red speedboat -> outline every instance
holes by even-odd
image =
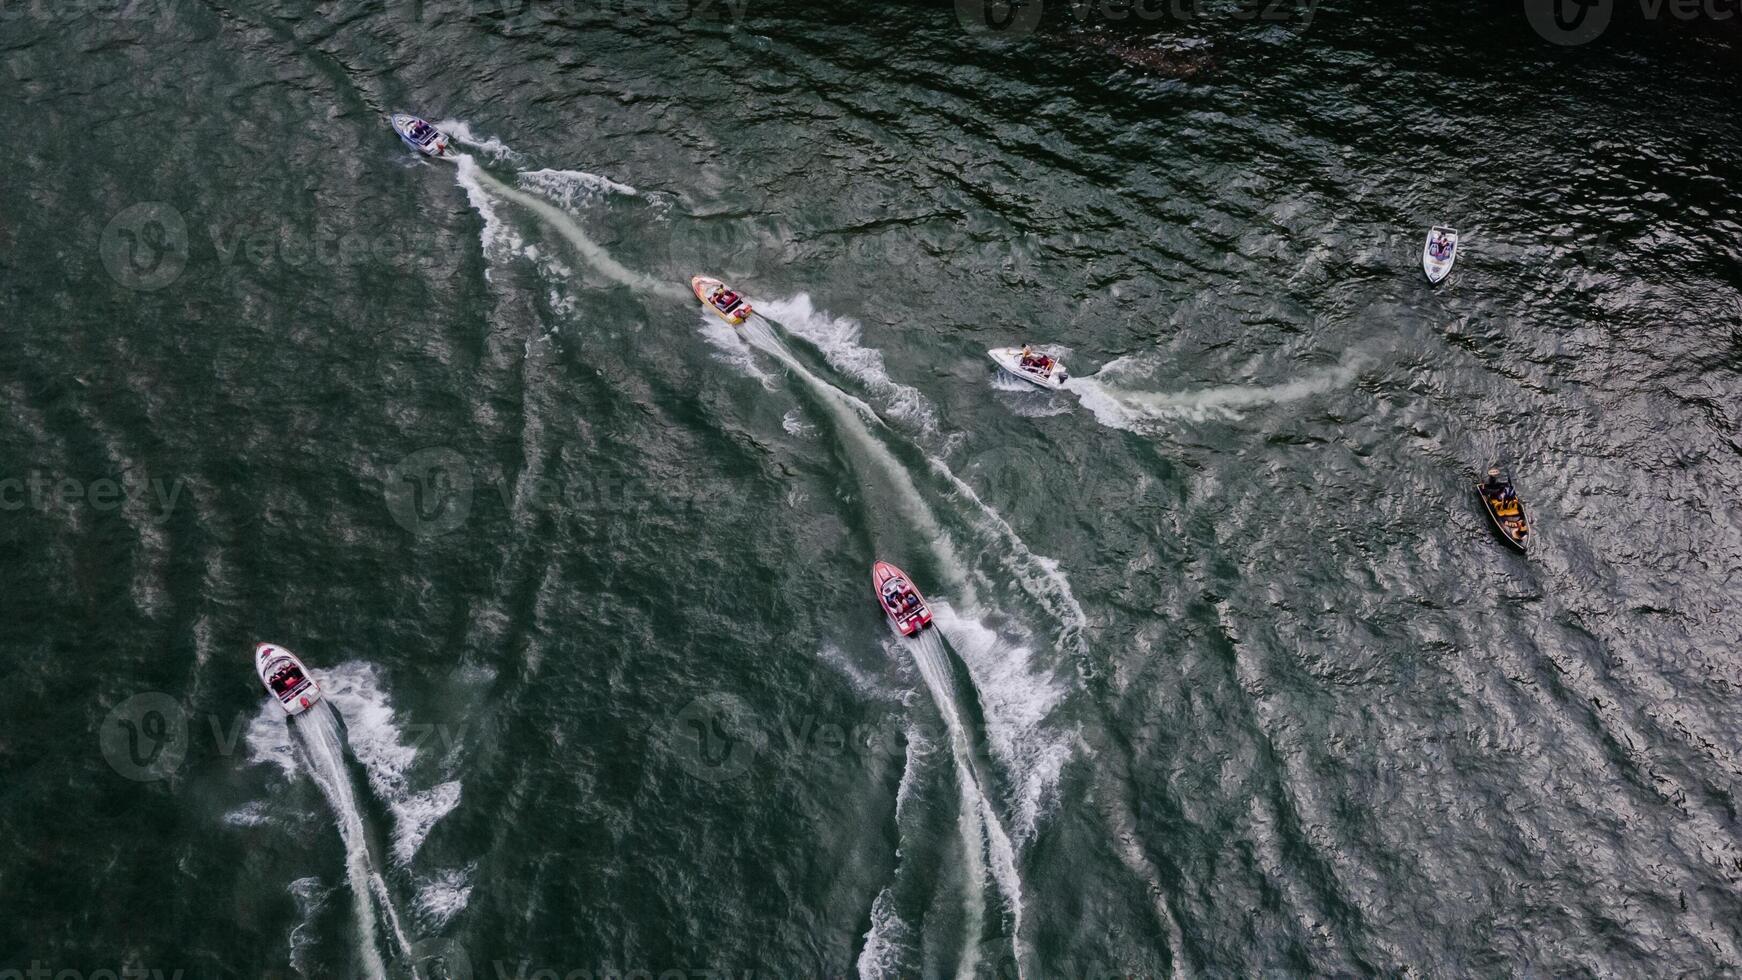
[[[901,569],[887,562],[876,561],[872,569],[873,588],[880,605],[891,622],[903,636],[913,636],[932,624],[932,614],[926,602]]]

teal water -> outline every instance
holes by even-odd
[[[1030,36],[971,34],[946,6],[161,3],[0,6],[0,122],[13,139],[0,195],[2,703],[0,738],[0,978],[37,969],[223,976],[772,976],[1723,975],[1739,968],[1737,576],[1742,556],[1734,56],[1686,32],[1622,33],[1563,49],[1507,8],[1314,6],[1257,18],[1220,4],[1109,40],[1058,11]],[[247,660],[260,639],[300,652],[326,690],[325,707],[289,722],[264,699]],[[1491,460],[1510,466],[1538,527],[1529,559],[1506,552],[1484,523],[1470,485]],[[913,643],[890,634],[868,592],[873,558],[900,563],[937,605],[938,630]],[[1051,345],[1075,378],[1058,396],[997,378],[983,352],[1026,340]],[[458,163],[416,160],[384,124],[397,109],[422,112],[462,138]],[[685,288],[693,273],[721,275],[761,312],[740,332],[702,311]],[[1449,282],[1429,288],[1419,270],[1422,231],[1456,224],[1465,249]]]

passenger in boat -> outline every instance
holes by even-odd
[[[415,140],[422,142],[429,133],[430,129],[422,120],[413,120],[408,127],[410,136]]]
[[[715,293],[713,299],[716,306],[723,312],[730,312],[738,303],[740,298],[734,291],[722,289]]]
[[[1449,256],[1451,249],[1451,244],[1447,236],[1442,233],[1437,235],[1430,245],[1430,253],[1436,260],[1444,260]]]

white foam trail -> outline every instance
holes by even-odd
[[[445,119],[435,124],[436,128],[462,143],[474,147],[496,161],[519,162],[523,157],[500,140],[492,137],[483,137],[476,135],[466,121],[455,119]]]
[[[421,920],[427,931],[436,932],[468,905],[473,888],[472,878],[475,868],[469,867],[465,869],[452,869],[441,871],[423,883],[418,892],[417,901]]]
[[[751,352],[751,348],[739,331],[718,317],[702,310],[699,331],[707,343],[715,349],[717,359],[759,382],[765,390],[773,391],[776,386],[775,379],[760,367]]]
[[[958,555],[952,541],[921,497],[907,470],[871,432],[867,422],[883,423],[871,407],[818,377],[793,356],[762,320],[754,317],[741,328],[750,343],[774,357],[805,382],[836,419],[842,432],[859,452],[859,457],[875,466],[892,485],[904,514],[922,538],[926,539],[939,563],[955,584],[971,597],[972,585],[967,568]]]
[[[313,976],[307,961],[309,951],[317,942],[310,934],[310,929],[316,916],[323,907],[329,891],[321,887],[320,879],[313,877],[303,877],[290,882],[288,889],[298,905],[300,922],[292,928],[289,937],[289,960],[291,968],[298,974],[305,977]],[[273,710],[280,710],[273,704]]]
[[[347,662],[323,672],[319,678],[326,700],[343,716],[352,752],[363,767],[374,794],[386,804],[394,819],[392,855],[398,864],[408,864],[435,824],[457,806],[462,792],[458,781],[446,781],[418,791],[411,787],[407,772],[417,760],[417,747],[406,744],[376,666],[362,662]]]
[[[759,311],[782,326],[786,331],[807,341],[819,351],[830,366],[860,382],[883,406],[889,416],[910,425],[928,437],[939,437],[939,426],[936,408],[919,390],[895,381],[888,375],[882,353],[861,344],[862,328],[858,321],[816,310],[808,294],[800,293],[792,297],[756,302]]]
[[[891,890],[885,887],[874,900],[870,916],[872,925],[865,936],[865,943],[857,962],[857,970],[861,980],[882,980],[902,977],[901,957],[910,929],[895,909]]]
[[[1032,552],[1001,514],[982,500],[969,484],[957,477],[941,459],[928,456],[928,462],[936,473],[948,481],[958,495],[978,509],[982,517],[981,530],[997,539],[999,560],[1028,595],[1037,601],[1061,626],[1059,642],[1071,644],[1079,655],[1087,655],[1086,616],[1058,560]]]
[[[307,769],[328,801],[335,818],[345,850],[346,875],[353,893],[356,925],[360,941],[359,952],[365,974],[377,980],[385,980],[386,972],[379,945],[375,897],[383,899],[383,908],[391,912],[391,903],[385,900],[385,884],[377,891],[376,882],[381,880],[370,854],[365,825],[343,757],[343,741],[335,717],[324,700],[292,720],[298,744],[306,755]],[[390,925],[408,956],[410,947],[395,921]]]
[[[485,171],[470,156],[462,155],[456,160],[462,184],[469,180],[479,185],[487,194],[513,202],[533,212],[570,243],[584,260],[609,279],[653,295],[676,299],[690,298],[692,293],[679,285],[654,278],[627,268],[613,258],[609,252],[590,238],[567,212],[546,200],[507,185]]]
[[[931,468],[954,488],[957,494],[981,513],[980,530],[996,541],[1000,563],[1015,576],[1019,585],[1061,624],[1061,641],[1072,643],[1079,656],[1086,653],[1086,616],[1057,560],[1033,553],[1007,521],[937,456],[926,456]],[[883,371],[881,354],[856,345],[859,335],[857,323],[814,313],[808,296],[802,293],[791,299],[765,303],[760,309],[783,317],[779,322],[789,331],[797,323],[833,366],[857,376],[874,390],[901,390],[893,399],[935,430],[935,412],[919,392],[892,382]],[[807,382],[829,405],[845,404],[865,420],[881,425],[883,420],[869,405],[821,379],[798,362],[760,315],[745,323],[742,332],[753,345],[776,357]],[[864,427],[847,418],[843,428],[871,455],[896,487],[909,513],[922,519],[927,530],[940,526],[920,499],[908,471]],[[975,605],[974,584],[951,542],[934,536],[942,544],[935,549],[967,606]],[[1052,347],[1058,357],[1068,348]]]
[[[573,170],[543,169],[516,173],[516,180],[525,189],[543,194],[571,210],[608,195],[639,196],[639,191],[635,188],[599,175]]]
[[[1142,433],[1155,431],[1169,420],[1203,421],[1217,418],[1238,419],[1242,410],[1299,400],[1352,384],[1361,370],[1364,359],[1354,354],[1333,367],[1316,371],[1283,383],[1267,386],[1224,386],[1196,391],[1166,393],[1133,390],[1109,383],[1103,376],[1114,377],[1132,367],[1123,359],[1110,363],[1094,376],[1069,380],[1065,389],[1075,392],[1100,422],[1111,427]]]
[[[1023,904],[1020,877],[1016,866],[1015,851],[979,781],[958,707],[947,655],[936,630],[922,632],[911,645],[914,658],[944,720],[956,765],[962,807],[959,825],[968,859],[970,888],[965,889],[971,923],[981,922],[984,910],[976,883],[983,881],[989,864],[994,883],[1003,895],[1012,920],[1011,939],[1019,976],[1023,962],[1022,931]],[[957,977],[971,980],[978,964],[978,927],[969,930],[970,942],[965,943]]]
[[[1031,652],[1011,645],[980,621],[960,615],[947,602],[933,601],[934,622],[969,670],[982,712],[990,749],[1005,771],[1012,774],[1016,799],[1013,833],[1018,843],[1032,839],[1040,820],[1056,800],[1056,791],[1063,768],[1073,754],[1074,733],[1049,730],[1045,723],[1066,693],[1051,674],[1030,672]]]

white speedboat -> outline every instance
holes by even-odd
[[[1055,357],[1037,352],[1028,347],[1018,348],[1002,348],[989,350],[988,355],[1001,369],[1015,377],[1050,391],[1062,390],[1069,377],[1064,364]]]
[[[1428,233],[1423,250],[1423,268],[1430,282],[1436,284],[1444,280],[1451,271],[1456,259],[1458,244],[1458,232],[1454,229],[1444,226],[1434,226]]]
[[[319,687],[297,656],[285,648],[269,643],[259,643],[255,649],[255,660],[258,676],[263,684],[289,715],[296,715],[310,708],[320,697]]]
[[[396,113],[389,118],[393,129],[409,147],[423,155],[435,158],[447,158],[455,155],[449,137],[426,120],[406,113]]]

